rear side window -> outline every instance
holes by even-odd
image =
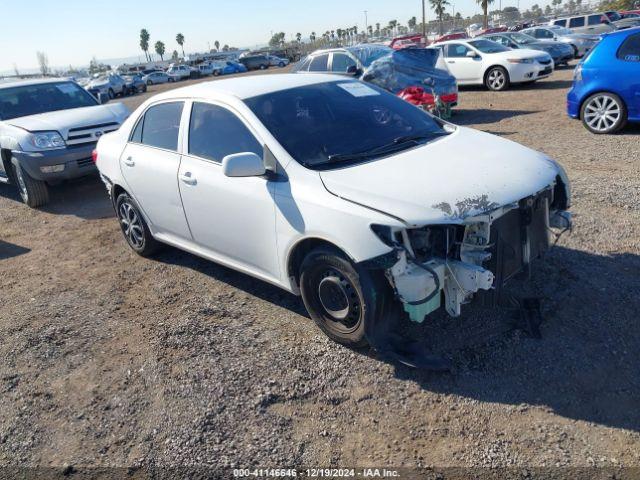
[[[446,56],[456,58],[465,57],[468,51],[471,51],[465,45],[459,44],[447,44],[447,52]]]
[[[569,20],[569,28],[576,28],[583,27],[585,24],[585,18],[583,17],[574,17]]]
[[[235,114],[220,106],[203,103],[193,103],[189,132],[189,154],[219,162],[227,155],[245,152],[252,152],[262,157],[263,148],[253,135],[244,124]]]
[[[640,33],[636,33],[626,38],[618,50],[617,54],[617,58],[621,60],[633,62],[640,62]]]
[[[566,25],[566,19],[561,19],[563,20],[557,20],[552,24],[559,26],[565,27]]]
[[[150,107],[145,113],[143,118],[137,124],[131,137],[131,141],[154,147],[175,151],[177,150],[179,128],[183,107],[183,102],[176,102],[172,103],[165,103]]]
[[[311,62],[309,67],[309,71],[324,72],[328,70],[328,54],[323,54],[325,55],[320,55],[313,58]]]
[[[603,16],[601,15],[590,15],[588,18],[588,25],[598,25],[601,23],[607,23],[603,21]]]

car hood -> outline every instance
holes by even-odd
[[[319,172],[320,176],[328,192],[344,199],[390,215],[412,226],[440,223],[459,223],[469,216],[474,216],[517,201],[542,190],[553,183],[556,177],[562,173],[557,164],[542,154],[502,138],[471,129],[459,127],[454,133],[422,146],[388,157],[353,166]]]
[[[577,34],[570,34],[559,36],[558,38],[562,40],[562,39],[569,40],[583,40],[598,41],[601,39],[600,35],[580,34],[575,33]]]
[[[101,105],[49,112],[7,120],[6,123],[31,132],[40,131],[58,131],[66,140],[70,129],[87,127],[116,122],[120,124],[127,118],[130,113],[129,109],[124,104],[118,103]]]
[[[503,52],[492,53],[486,55],[495,56],[504,59],[519,59],[539,57],[542,53],[538,50],[527,48],[522,48],[520,49],[515,49]]]

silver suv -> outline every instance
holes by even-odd
[[[100,105],[108,100],[108,96],[100,92],[98,100],[75,82],[63,79],[39,79],[4,82],[0,83],[0,183],[16,185],[23,201],[32,208],[48,203],[48,184],[91,174],[97,171],[92,159],[92,153],[99,138],[105,133],[117,130],[130,113],[124,104]]]
[[[615,26],[612,25],[606,15],[599,13],[592,14],[580,15],[550,20],[549,25],[554,25],[567,28],[575,33],[596,34],[607,33],[616,30]]]
[[[531,36],[540,40],[552,40],[568,44],[572,46],[576,58],[582,57],[596,45],[601,39],[600,35],[596,34],[591,35],[575,33],[568,29],[560,26],[550,25],[552,26],[538,26],[524,29],[520,32]]]

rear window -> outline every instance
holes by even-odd
[[[311,62],[309,67],[309,71],[316,72],[324,72],[328,70],[328,54],[323,54],[325,55],[320,55],[313,58]]]
[[[618,50],[617,54],[617,58],[621,60],[633,62],[640,62],[640,33],[636,33],[627,37]]]
[[[583,17],[574,17],[569,20],[569,28],[576,28],[583,27],[585,24],[585,18]]]
[[[588,18],[588,25],[598,25],[601,23],[605,23],[602,15],[590,15]]]

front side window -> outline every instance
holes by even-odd
[[[448,44],[447,47],[447,57],[459,58],[460,57],[465,57],[467,53],[471,49],[462,44]]]
[[[566,25],[566,19],[561,19],[563,20],[558,20],[554,21],[554,25],[561,26],[561,27],[565,27]]]
[[[576,28],[583,27],[585,24],[585,18],[583,17],[574,17],[569,20],[569,28]]]
[[[309,71],[314,72],[326,72],[328,69],[328,54],[325,54],[314,57],[312,60],[309,67]]]
[[[356,62],[352,58],[347,55],[343,53],[335,52],[333,54],[331,72],[346,73],[349,67],[356,66]]]
[[[617,58],[625,61],[636,62],[640,62],[640,33],[639,33],[628,36],[624,41],[620,47],[617,53]]]
[[[601,15],[590,15],[588,18],[588,25],[598,25],[601,23],[606,23],[604,22],[603,21],[603,16]]]
[[[177,151],[179,129],[182,112],[184,106],[183,102],[173,102],[171,103],[165,103],[153,106],[148,109],[141,120],[139,120],[137,126],[132,134],[131,141],[154,147],[160,148],[168,150]]]
[[[5,120],[48,112],[92,106],[96,106],[97,102],[91,94],[73,82],[53,82],[5,88],[0,88],[0,120]]]
[[[239,118],[235,114],[224,108],[216,105],[197,102],[193,104],[189,129],[189,154],[219,162],[227,155],[246,152],[252,152],[262,157],[262,146]]]
[[[283,90],[245,99],[246,104],[289,154],[297,161],[308,168],[322,170],[373,159],[428,142],[447,134],[442,125],[432,117],[409,103],[375,86],[361,82],[345,80],[336,82],[326,82]]]

